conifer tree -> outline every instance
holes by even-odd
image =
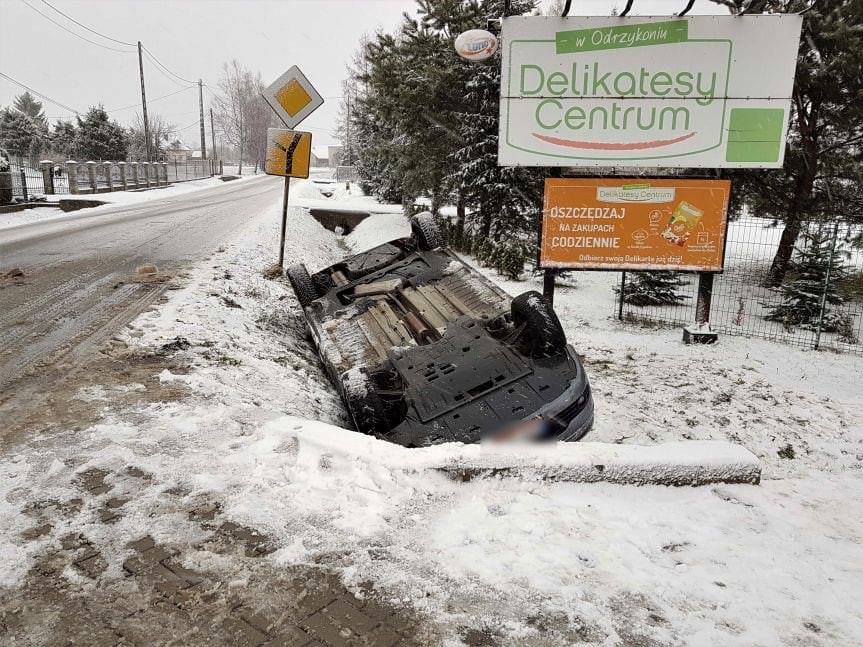
[[[832,233],[828,227],[820,227],[805,233],[803,237],[805,245],[797,249],[797,259],[792,262],[792,270],[780,290],[782,301],[765,318],[782,323],[786,328],[800,327],[816,331],[821,318],[821,330],[825,332],[837,332],[849,337],[852,323],[847,315],[839,310],[845,300],[838,287],[848,274],[841,248],[834,248]],[[820,313],[823,299],[824,313]]]
[[[645,271],[628,273],[622,297],[624,302],[637,306],[660,305],[678,305],[690,297],[678,293],[678,288],[686,283],[681,279],[678,273],[671,271]],[[619,293],[619,287],[614,289]]]
[[[128,136],[126,130],[118,123],[109,119],[107,112],[100,105],[90,108],[83,118],[77,116],[76,147],[79,155],[86,160],[125,160],[128,146]]]
[[[500,79],[500,50],[492,58],[481,64],[468,64],[469,77],[466,84],[466,109],[457,115],[462,144],[451,155],[454,171],[452,175],[453,183],[471,211],[466,220],[466,233],[461,237],[475,241],[471,251],[483,263],[491,266],[511,278],[517,278],[527,260],[532,257],[535,250],[535,230],[542,203],[542,181],[547,169],[498,166],[497,158],[499,123]],[[513,0],[510,4],[511,16],[534,11],[536,3],[532,0]],[[499,0],[481,2],[480,13],[486,16],[503,14],[504,3]]]
[[[28,90],[13,100],[13,107],[20,112],[26,115],[32,120],[35,125],[43,131],[47,131],[48,125],[44,113],[43,104],[30,94]]]
[[[26,115],[14,109],[5,108],[0,111],[0,147],[4,148],[10,155],[16,158],[23,158],[29,155],[32,142],[36,132],[32,120]]]

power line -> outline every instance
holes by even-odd
[[[142,47],[152,59],[154,61],[161,67],[170,74],[178,79],[187,83],[194,84],[198,83],[196,81],[188,80],[173,72],[159,61],[152,52],[145,47]]]
[[[70,34],[80,39],[108,50],[124,53],[130,53],[133,51],[108,46],[89,39],[69,29],[49,16],[42,12],[25,0],[21,0],[24,4],[43,17],[52,23]]]
[[[0,72],[0,76],[25,89],[35,95],[47,101],[72,112],[79,115],[80,111],[79,111],[67,105],[53,99],[35,90],[16,80],[4,73]]]
[[[41,2],[69,20],[90,32],[100,36],[106,39],[122,45],[126,45],[131,47],[135,47],[135,44],[119,40],[108,36],[86,26],[60,10],[46,0],[40,0]]]
[[[157,101],[183,92],[193,88],[194,84],[181,89],[165,94],[150,100],[146,103],[150,104]],[[121,107],[116,108],[106,109],[107,112],[115,112],[124,110],[132,108],[137,108],[141,106],[140,102],[136,102],[136,103]]]
[[[155,64],[153,67],[157,71],[165,78],[175,85],[183,87],[188,87],[182,83],[178,81],[167,73],[158,65],[158,61],[142,46],[142,50],[145,57],[146,56],[149,61]]]
[[[195,121],[188,125],[181,128],[176,129],[175,133],[176,132],[181,132],[190,128],[193,126],[199,126],[199,119],[196,119]]]

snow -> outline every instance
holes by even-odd
[[[219,186],[225,186],[224,182],[217,177],[177,183],[169,186],[135,191],[119,191],[98,194],[58,195],[45,196],[48,203],[55,203],[61,200],[96,200],[107,203],[98,207],[93,207],[71,212],[64,212],[58,207],[41,207],[0,214],[0,230],[38,222],[48,222],[79,219],[82,215],[98,214],[117,206],[123,206],[172,197]],[[244,177],[231,182],[248,181],[257,176]]]
[[[404,215],[400,211],[396,213],[377,214],[366,219],[358,224],[345,238],[345,242],[351,253],[358,253],[376,246],[386,241],[410,235],[410,226]]]
[[[456,645],[460,627],[490,630],[505,644],[856,645],[863,630],[859,601],[863,576],[863,406],[860,400],[859,359],[796,349],[764,341],[722,337],[716,346],[683,346],[679,330],[640,328],[610,320],[612,273],[581,273],[557,290],[555,306],[571,343],[584,356],[596,403],[596,426],[583,445],[519,448],[451,445],[411,451],[346,430],[346,414],[306,339],[301,311],[285,281],[264,279],[261,271],[275,260],[279,205],[275,203],[222,251],[195,269],[183,289],[171,292],[168,302],[139,317],[121,337],[131,353],[155,353],[180,335],[190,346],[172,353],[188,370],[155,370],[150,388],[162,380],[188,395],[125,408],[102,401],[108,391],[90,390],[79,395],[105,406],[102,421],[84,430],[33,438],[0,457],[0,586],[19,583],[37,552],[56,544],[65,532],[84,532],[107,556],[122,554],[128,539],[150,534],[159,541],[195,543],[207,535],[185,512],[196,505],[217,501],[225,518],[266,532],[279,549],[268,557],[274,568],[327,561],[352,587],[368,581],[386,596],[408,601]],[[716,485],[688,488],[552,481],[545,472],[459,482],[440,469],[455,461],[485,467],[514,463],[547,468],[550,454],[559,464],[590,465],[639,460],[643,466],[709,454],[713,461],[751,464],[751,451],[763,465],[762,485]],[[111,527],[62,518],[45,538],[23,543],[19,534],[32,523],[21,511],[29,500],[73,497],[72,477],[91,466],[111,470],[112,496],[130,495],[123,517]],[[343,239],[326,230],[297,205],[289,214],[286,258],[319,270],[345,254],[408,233],[407,222],[394,211],[371,216]],[[118,475],[129,464],[150,473],[158,486],[144,489]],[[540,287],[538,280],[511,282],[483,271],[512,295]],[[165,504],[163,490],[183,485],[179,506]],[[221,560],[200,549],[195,559],[214,569]],[[790,443],[796,458],[782,458],[777,452]],[[337,196],[331,201],[345,206],[358,198]]]

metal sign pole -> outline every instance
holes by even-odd
[[[278,264],[281,270],[284,268],[284,252],[286,233],[287,213],[289,197],[290,177],[285,175],[285,182],[283,200],[280,238],[279,251],[279,257]]]
[[[284,150],[286,154],[285,165],[285,182],[282,211],[282,216],[279,251],[279,259],[278,264],[280,269],[284,269],[284,248],[286,233],[287,212],[289,199],[290,175],[292,171],[293,163],[293,155],[301,139],[301,134],[295,133],[290,144],[287,148],[276,142],[276,145]]]
[[[556,277],[556,269],[545,269],[543,276],[543,296],[545,297],[549,304],[553,306],[555,281]]]

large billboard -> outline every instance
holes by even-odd
[[[781,168],[782,164],[802,18],[798,15],[746,15],[742,16],[643,17],[511,17],[503,19],[499,165],[574,166]]]
[[[546,179],[540,257],[540,266],[544,268],[635,270],[722,271],[723,267],[730,180],[618,178],[573,178],[569,179]]]

